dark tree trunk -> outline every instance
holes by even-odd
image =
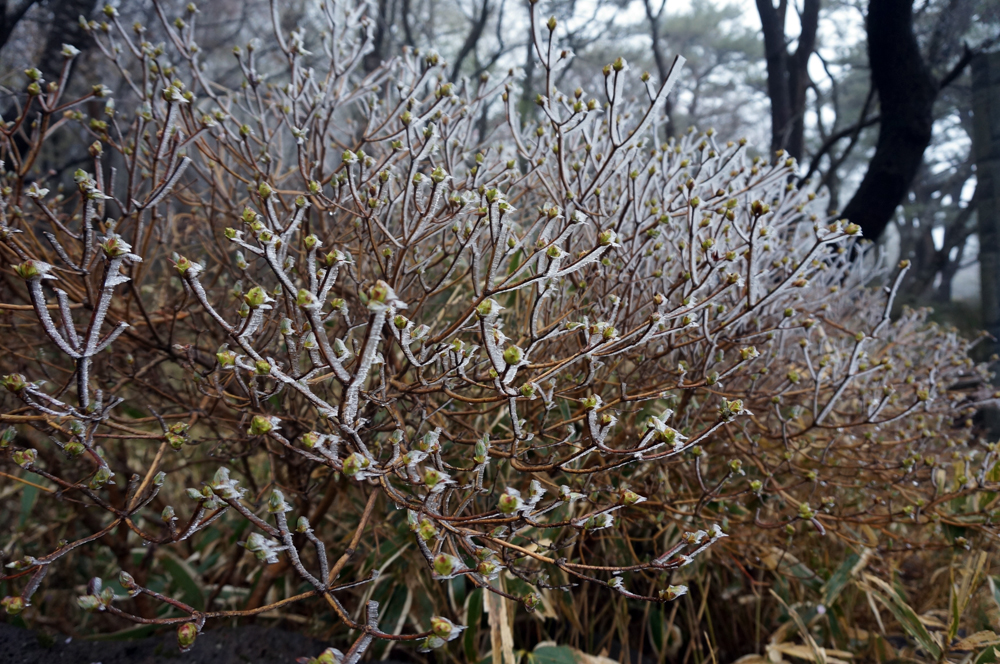
[[[875,152],[862,183],[843,212],[844,217],[861,226],[864,235],[874,241],[881,235],[909,188],[922,163],[923,154],[931,139],[933,119],[932,110],[939,88],[921,54],[913,29],[913,0],[872,0],[869,5],[866,26],[872,83],[877,92],[881,108],[880,130]]]
[[[806,94],[810,84],[807,68],[809,59],[815,49],[820,7],[820,0],[805,0],[800,20],[801,24],[801,31],[795,53],[787,59],[790,108],[791,115],[790,120],[791,125],[784,148],[795,160],[801,160],[805,153],[804,139],[805,125]]]
[[[785,21],[788,5],[786,0],[780,0],[777,8],[771,0],[755,0],[763,31],[767,72],[767,91],[771,106],[771,122],[772,130],[771,149],[773,154],[782,149],[795,159],[801,160],[804,153],[804,139],[806,95],[810,82],[807,69],[808,61],[815,49],[819,15],[821,4],[820,0],[805,0],[800,17],[801,29],[795,53],[789,53],[785,31]]]
[[[93,0],[59,0],[48,4],[53,13],[39,67],[46,81],[58,81],[65,61],[62,51],[63,44],[71,45],[84,52],[90,44],[90,38],[79,24],[79,16],[90,18],[97,3]]]
[[[782,148],[785,143],[785,135],[791,119],[791,103],[787,78],[788,70],[788,56],[784,26],[787,0],[780,0],[780,5],[776,8],[771,0],[755,0],[761,20],[765,51],[765,58],[767,73],[767,91],[770,103],[772,135],[771,144],[772,153]]]
[[[0,0],[0,49],[9,41],[14,29],[18,23],[24,16],[28,9],[36,3],[36,0],[22,0],[16,3],[11,7],[8,0]]]
[[[385,51],[388,15],[388,0],[379,0],[377,9],[375,33],[373,39],[373,50],[366,55],[363,62],[365,71],[370,73],[379,67],[383,60]]]
[[[660,28],[660,21],[666,6],[666,0],[662,0],[659,10],[654,13],[651,0],[644,0],[644,6],[650,26],[650,34],[654,59],[661,85],[667,78],[669,74],[669,66],[662,51]],[[674,136],[676,132],[672,117],[673,103],[673,96],[668,96],[664,109],[664,113],[667,119],[666,128],[666,134],[668,138]]]
[[[973,116],[973,150],[976,161],[977,188],[975,197],[980,247],[979,257],[981,281],[981,296],[983,325],[994,338],[989,345],[992,352],[1000,352],[1000,266],[1000,53],[979,55],[972,63]],[[994,413],[994,432],[1000,430],[1000,413]],[[994,382],[1000,383],[1000,376]]]
[[[491,13],[491,8],[488,0],[483,0],[479,15],[473,19],[473,24],[460,50],[455,59],[450,78],[451,82],[456,82],[460,75],[463,62],[471,53],[474,53],[476,46],[481,38]]]

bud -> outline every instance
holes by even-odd
[[[369,459],[357,453],[353,453],[343,460],[343,472],[346,477],[354,477],[370,465]]]
[[[606,246],[610,246],[615,244],[617,240],[617,234],[614,230],[609,229],[601,231],[598,236],[598,240],[599,246],[605,247]]]
[[[460,559],[445,553],[439,553],[433,560],[433,568],[436,574],[441,577],[449,577],[455,574],[455,572],[464,568],[464,565]]]
[[[630,490],[626,490],[621,493],[621,503],[627,506],[632,506],[648,500],[646,498]]]
[[[251,419],[251,424],[247,432],[250,436],[256,436],[263,435],[274,429],[274,426],[270,419],[260,415],[256,415]]]
[[[481,575],[489,579],[493,579],[499,572],[499,566],[494,560],[484,560],[477,565],[476,571]]]
[[[489,457],[490,439],[488,433],[482,438],[477,441],[475,447],[474,460],[477,464],[485,464]]]
[[[0,436],[0,450],[7,449],[16,436],[16,430],[14,426],[8,426]]]
[[[132,595],[138,591],[138,587],[133,577],[128,573],[123,570],[119,574],[119,582],[122,587]]]
[[[175,269],[182,275],[186,274],[189,270],[194,264],[187,258],[182,256],[178,256],[174,261]]]
[[[270,299],[264,290],[260,286],[255,286],[248,291],[244,296],[244,300],[250,309],[256,309],[260,307]]]
[[[177,634],[177,641],[179,649],[183,652],[190,650],[194,643],[198,634],[197,626],[193,623],[184,623],[178,627]]]
[[[431,617],[431,630],[434,635],[446,641],[451,641],[458,637],[465,627],[456,625],[446,618],[438,616]]]
[[[314,308],[318,306],[319,302],[314,294],[305,289],[299,289],[296,298],[296,305],[302,308]]]
[[[104,606],[101,600],[101,598],[93,594],[77,596],[77,603],[78,607],[88,612],[103,610]]]
[[[274,489],[271,494],[268,500],[268,512],[272,514],[284,513],[292,510],[291,506],[286,502],[282,492],[278,489]]]
[[[416,531],[420,538],[425,542],[434,539],[437,535],[437,529],[429,519],[423,519],[417,527]]]
[[[671,601],[688,593],[688,588],[683,585],[670,585],[667,589],[659,591],[658,595],[660,600],[667,601]]]
[[[523,505],[523,501],[520,496],[519,492],[508,487],[500,497],[498,503],[499,511],[504,514],[513,514]]]
[[[47,272],[47,265],[38,261],[28,260],[13,267],[17,275],[21,278],[27,280],[43,275]]]
[[[369,302],[384,304],[390,296],[394,295],[392,288],[383,280],[379,280],[368,290],[368,296]]]
[[[219,364],[221,368],[229,368],[235,366],[237,354],[233,351],[229,350],[227,346],[224,345],[216,354]]]
[[[0,600],[0,606],[2,606],[8,615],[15,616],[21,613],[26,606],[25,600],[19,596],[8,596]]]
[[[16,394],[21,392],[27,385],[25,377],[22,374],[13,374],[4,375],[2,379],[3,386],[9,391]]]
[[[28,449],[26,450],[19,450],[14,452],[12,456],[13,462],[22,468],[27,469],[33,465],[37,459],[37,451],[34,449]]]
[[[523,358],[523,352],[518,346],[510,346],[503,351],[503,358],[506,363],[510,365],[516,365],[520,364]]]

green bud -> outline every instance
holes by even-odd
[[[247,432],[250,436],[258,436],[263,435],[274,429],[274,426],[269,418],[260,415],[256,415],[251,419],[251,424]]]
[[[193,623],[184,623],[178,627],[177,634],[177,641],[179,649],[183,652],[190,650],[194,643],[198,635],[198,631],[197,626]]]

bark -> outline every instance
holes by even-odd
[[[977,190],[976,195],[978,231],[980,246],[981,301],[983,322],[986,329],[994,338],[990,345],[993,352],[1000,351],[1000,293],[1000,119],[1000,53],[978,55],[972,66],[973,115],[973,150],[976,161]],[[996,415],[994,423],[1000,430],[1000,415]]]
[[[90,38],[79,24],[79,16],[91,17],[97,4],[94,0],[60,0],[50,4],[53,15],[39,67],[46,81],[58,81],[65,59],[62,53],[63,44],[69,44],[84,52],[90,45]]]
[[[450,77],[451,82],[455,82],[458,80],[463,62],[475,49],[483,33],[491,13],[491,8],[489,0],[483,0],[478,17],[474,18],[472,26],[460,50],[455,59]]]
[[[666,6],[666,0],[662,0],[659,10],[654,13],[651,0],[644,0],[644,7],[650,26],[650,34],[654,59],[661,86],[669,74],[669,66],[663,53],[661,42],[660,27],[660,21]],[[673,103],[673,96],[668,96],[664,109],[664,113],[667,119],[666,132],[668,138],[674,136],[676,132],[672,117]]]
[[[402,0],[401,15],[401,19],[403,27],[405,39],[405,44],[410,47],[414,47],[416,44],[412,32],[412,28],[410,20],[410,0]]]
[[[11,7],[8,0],[0,0],[0,49],[9,41],[15,27],[24,16],[30,7],[36,3],[36,0],[22,0]]]
[[[765,50],[765,58],[767,74],[767,91],[770,103],[772,133],[771,148],[773,153],[783,147],[785,134],[791,118],[791,105],[787,80],[788,56],[784,26],[787,0],[780,0],[780,5],[776,8],[771,0],[755,0],[761,21]]]
[[[800,18],[801,29],[796,50],[787,60],[790,109],[790,127],[784,149],[797,160],[802,160],[804,153],[804,146],[806,95],[810,82],[807,70],[808,60],[815,50],[820,6],[820,0],[805,0]]]
[[[767,74],[767,91],[771,106],[772,153],[783,150],[800,161],[804,153],[804,121],[807,91],[810,84],[807,68],[808,61],[815,49],[819,15],[821,6],[820,0],[805,0],[800,16],[801,28],[795,51],[790,54],[784,27],[788,4],[786,0],[780,0],[776,7],[772,0],[755,0],[763,31]]]
[[[844,217],[861,226],[864,235],[874,241],[881,235],[908,190],[922,163],[923,154],[932,137],[933,107],[939,88],[921,54],[914,31],[913,18],[913,0],[874,0],[870,2],[866,23],[869,58],[873,86],[877,92],[881,108],[880,130],[875,152],[862,183],[842,213]]]
[[[383,60],[386,46],[386,41],[388,14],[388,0],[379,0],[377,9],[375,33],[373,39],[373,50],[365,55],[363,64],[366,72],[370,73],[379,67]]]

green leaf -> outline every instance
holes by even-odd
[[[1000,651],[995,647],[990,647],[983,650],[975,659],[973,664],[995,664],[1000,661]]]
[[[658,607],[651,611],[651,616],[648,624],[651,641],[657,653],[661,653],[664,647],[666,635],[665,628],[665,621],[662,607]]]
[[[394,588],[386,584],[386,590],[392,590],[389,598],[384,600],[385,609],[380,621],[383,629],[392,633],[397,633],[397,627],[400,623],[401,618],[405,620],[403,613],[409,606],[407,599],[410,589],[403,583],[397,583]],[[376,659],[384,655],[391,642],[387,641],[376,642],[373,652],[376,654]]]
[[[197,574],[191,566],[171,552],[161,549],[163,553],[160,562],[172,578],[173,584],[180,592],[182,601],[200,611],[204,610],[204,598],[200,584],[196,581]]]
[[[998,583],[997,579],[1000,579],[1000,577],[987,577],[992,597],[998,608],[1000,608],[1000,583]]]
[[[472,664],[479,660],[479,656],[477,645],[480,624],[483,613],[483,589],[477,588],[468,595],[467,622],[467,628],[464,633],[463,638],[463,644],[466,660]]]
[[[566,646],[558,646],[545,645],[536,648],[533,652],[528,655],[528,661],[534,664],[576,664],[576,659],[573,649]]]
[[[899,595],[894,588],[882,580],[870,575],[866,575],[866,580],[880,588],[882,592],[869,587],[868,591],[881,603],[888,608],[903,628],[935,661],[941,657],[941,650],[919,619],[916,613]]]
[[[19,520],[19,527],[24,527],[37,500],[40,490],[35,486],[28,484],[23,484],[21,492],[21,506]]]
[[[564,420],[569,420],[571,417],[571,413],[569,403],[565,399],[561,399],[559,405],[560,413]]]
[[[459,575],[451,580],[452,590],[456,606],[464,606],[466,601],[466,577],[463,575]]]
[[[823,588],[823,604],[828,608],[832,608],[842,592],[847,585],[852,579],[852,571],[861,559],[862,556],[858,554],[850,554],[827,581]]]

